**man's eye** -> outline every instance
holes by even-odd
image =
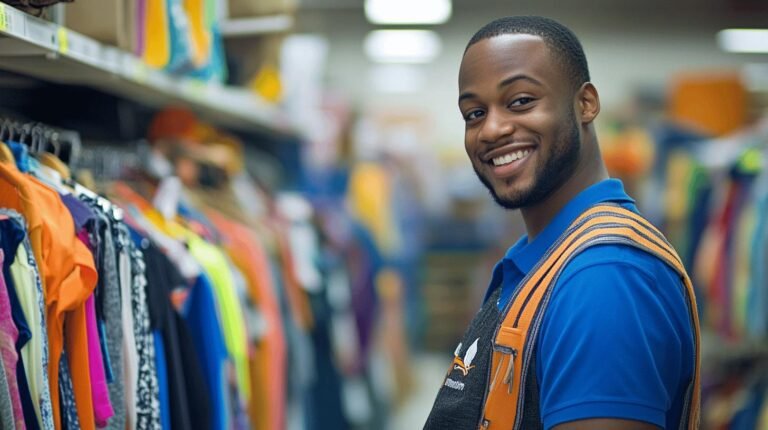
[[[512,101],[509,106],[512,107],[518,107],[526,105],[534,101],[534,99],[530,97],[521,97]]]
[[[469,121],[472,120],[477,119],[483,116],[484,112],[483,111],[478,109],[479,110],[473,110],[469,112],[465,115],[465,120]]]

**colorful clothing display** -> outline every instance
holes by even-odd
[[[81,429],[135,430],[140,429],[342,429],[382,422],[387,405],[374,381],[376,373],[371,368],[379,333],[378,276],[385,264],[372,227],[345,208],[335,222],[316,219],[316,206],[299,192],[266,193],[243,170],[235,180],[197,185],[184,184],[179,192],[158,190],[177,179],[130,171],[116,180],[99,182],[101,195],[80,185],[67,171],[51,168],[52,154],[19,143],[7,145],[15,156],[0,160],[0,253],[4,263],[0,280],[0,423],[5,427],[46,430]],[[156,20],[183,2],[167,2],[168,11],[153,5]],[[206,2],[184,7],[202,8]]]
[[[703,376],[702,428],[735,429],[761,428],[768,406],[765,396],[768,373],[762,364],[768,357],[764,347],[768,333],[768,285],[765,273],[768,237],[768,174],[765,144],[768,140],[767,127],[757,127],[730,137],[710,139],[674,127],[661,129],[657,136],[660,157],[654,174],[655,192],[664,191],[666,204],[658,217],[673,244],[681,251],[681,256],[693,280],[702,321],[702,330],[708,333],[704,342],[705,359]]]

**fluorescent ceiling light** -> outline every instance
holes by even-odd
[[[365,52],[372,61],[384,63],[429,63],[439,55],[441,48],[441,40],[435,32],[427,30],[376,30],[369,33],[365,38],[364,45]]]
[[[451,0],[365,0],[365,13],[368,20],[375,24],[398,24],[402,25],[411,24],[441,24],[446,22],[450,18],[452,11],[452,7]]]
[[[743,53],[768,53],[768,29],[727,29],[720,31],[717,35],[717,39],[719,44],[722,49],[728,52]]]

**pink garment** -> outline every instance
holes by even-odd
[[[96,316],[95,301],[94,296],[92,293],[88,298],[85,304],[87,337],[88,344],[89,370],[94,413],[96,426],[100,428],[106,427],[110,418],[114,416],[114,412],[110,399],[104,366]],[[78,238],[87,245],[89,245],[88,232],[84,230],[78,234]]]
[[[114,411],[111,404],[105,372],[96,319],[95,304],[94,296],[91,295],[86,302],[86,319],[92,394],[96,426],[102,428],[107,426],[109,418],[114,417]]]
[[[1,270],[0,273],[0,350],[9,390],[14,416],[15,425],[17,430],[27,429],[26,428],[16,375],[17,371],[18,356],[15,345],[18,338],[18,330],[13,321],[12,316],[12,312],[8,290],[8,288]],[[0,248],[0,268],[4,261],[4,253]]]

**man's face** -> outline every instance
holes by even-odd
[[[464,55],[459,72],[459,108],[465,120],[465,149],[478,176],[501,206],[512,209],[534,205],[542,201],[571,177],[578,163],[580,152],[580,132],[574,109],[574,92],[561,65],[554,61],[548,47],[540,37],[526,34],[501,35],[483,40],[471,46]]]

